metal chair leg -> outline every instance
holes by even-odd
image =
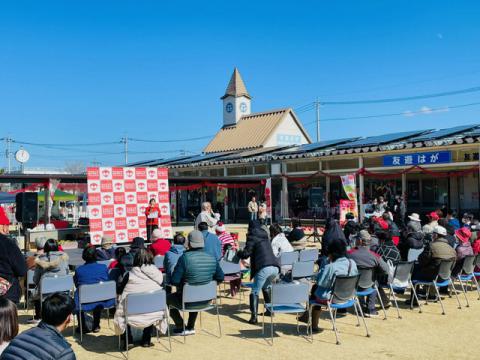
[[[476,288],[478,295],[479,295],[478,300],[480,300],[480,290],[478,282],[475,276],[475,274],[472,279],[473,282],[475,282]]]
[[[337,329],[335,321],[332,310],[329,303],[327,303],[328,310],[329,312],[333,327],[334,333],[335,331],[336,343],[338,345],[340,345],[340,343]]]
[[[450,279],[450,285],[453,291],[457,301],[458,305],[458,309],[461,309],[461,303],[460,303],[457,291],[455,287],[452,279]],[[440,299],[440,296],[439,297]]]
[[[384,320],[388,319],[387,318],[386,310],[385,309],[382,298],[381,297],[380,292],[377,286],[375,284],[375,288],[378,298],[379,302],[382,308],[384,315]]]
[[[438,287],[435,285],[434,284],[434,288],[437,296],[441,305],[442,311],[442,315],[445,315],[445,311],[443,303],[441,299],[440,294],[438,290]],[[427,294],[427,299],[428,297],[428,292]]]
[[[357,306],[366,330],[366,336],[369,337],[370,337],[370,335],[365,319],[363,312],[363,311],[359,302],[357,298],[353,306]]]
[[[397,299],[394,292],[393,286],[390,283],[390,296],[393,297],[393,298],[395,305],[397,311],[398,319],[402,319],[402,315],[401,317],[398,304]]]
[[[410,282],[411,290],[413,294],[415,300],[416,300],[419,307],[419,313],[422,313],[422,310],[421,305],[418,298],[416,291],[416,285],[415,287],[411,281]],[[411,311],[413,308],[413,300],[410,305]]]
[[[466,307],[470,307],[467,295],[467,292],[462,280],[461,279],[459,274],[458,276],[458,280],[461,286],[462,290],[463,293],[466,301]],[[452,285],[453,287],[453,284]]]

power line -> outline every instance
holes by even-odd
[[[50,146],[54,147],[59,146],[65,147],[76,146],[96,146],[105,145],[120,144],[120,141],[110,142],[87,143],[70,143],[66,144],[66,143],[62,144],[42,143],[27,142],[18,140],[13,140],[14,144],[15,143],[26,145],[45,146]]]
[[[128,138],[128,140],[133,141],[141,142],[158,143],[165,143],[178,142],[193,141],[207,139],[212,137],[215,135],[209,135],[205,136],[192,138],[176,139],[162,140],[142,139],[134,138]]]

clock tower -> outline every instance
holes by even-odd
[[[224,96],[220,97],[223,102],[223,126],[226,127],[236,125],[242,116],[251,114],[251,98],[237,68],[235,68],[228,85]]]

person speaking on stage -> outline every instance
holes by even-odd
[[[147,241],[150,241],[151,237],[153,231],[158,228],[158,220],[160,212],[159,206],[158,205],[155,200],[156,199],[151,198],[149,202],[149,205],[145,211],[145,214],[147,218],[146,222],[147,232]]]

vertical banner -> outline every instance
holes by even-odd
[[[44,205],[46,206],[48,213],[48,223],[50,223],[50,220],[52,215],[52,211],[55,193],[60,183],[60,180],[54,179],[50,179],[48,183],[49,195],[48,202],[49,203]]]
[[[349,207],[351,211],[348,212],[352,212],[357,220],[358,220],[358,212],[357,199],[356,182],[356,178],[354,174],[346,174],[348,175],[340,176],[343,187],[344,190],[348,198],[352,203],[353,204]],[[340,214],[342,213],[340,210]]]
[[[265,188],[265,193],[264,193],[266,205],[267,209],[266,210],[267,217],[270,219],[272,219],[272,191],[271,193],[272,187],[271,182],[271,178],[267,178],[269,179],[266,179]]]
[[[139,236],[147,238],[145,211],[150,199],[155,199],[160,209],[159,220],[159,228],[163,233],[164,237],[169,238],[173,236],[170,214],[170,201],[168,181],[168,169],[162,168],[106,167],[89,167],[87,171],[88,201],[88,208],[90,228],[90,235],[92,244],[100,244],[102,235],[110,235],[116,243],[130,242],[133,238]]]
[[[342,226],[345,224],[346,220],[346,214],[349,213],[353,213],[356,219],[358,219],[357,206],[356,201],[352,200],[340,200],[340,205],[339,203],[340,211],[340,225]]]
[[[170,192],[170,196],[171,212],[171,217],[172,221],[176,223],[177,221],[177,192],[174,190]]]

